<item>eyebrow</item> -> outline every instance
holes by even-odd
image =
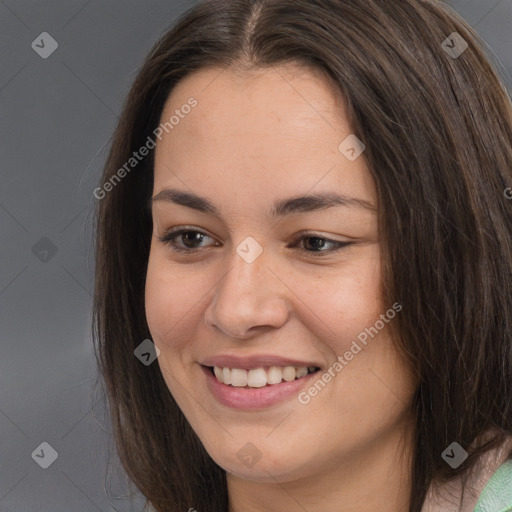
[[[277,200],[272,206],[269,213],[270,216],[275,218],[291,214],[324,210],[329,208],[342,206],[347,207],[355,207],[376,212],[376,207],[368,201],[362,199],[350,197],[343,194],[330,192],[320,192],[310,195],[298,196]],[[218,217],[221,216],[219,210],[212,201],[205,197],[193,193],[170,188],[161,190],[155,197],[151,198],[147,207],[151,208],[152,204],[159,201],[163,201],[173,203],[191,208],[206,214],[212,214]]]

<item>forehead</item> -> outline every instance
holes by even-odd
[[[307,192],[318,184],[333,189],[342,187],[344,192],[372,199],[372,185],[363,157],[351,162],[344,156],[337,146],[352,133],[346,116],[342,97],[321,74],[299,66],[289,65],[246,72],[240,72],[219,68],[212,68],[193,73],[178,83],[166,102],[161,118],[162,124],[179,113],[179,122],[157,142],[155,158],[155,191],[186,178],[188,186],[198,191],[218,190],[220,185],[232,187],[239,195],[249,187],[252,198],[268,196],[274,189],[284,193]],[[198,104],[193,109],[181,108],[194,97]]]

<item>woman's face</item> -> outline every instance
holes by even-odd
[[[156,146],[152,211],[154,228],[146,280],[146,315],[154,343],[161,350],[157,361],[170,391],[212,458],[228,472],[260,482],[289,481],[330,470],[351,461],[374,460],[389,447],[395,447],[406,424],[413,384],[392,346],[388,325],[400,314],[401,304],[383,306],[380,293],[380,261],[375,188],[358,145],[351,136],[342,105],[324,80],[307,70],[292,65],[237,75],[221,69],[202,70],[181,81],[167,100],[161,123],[175,116]],[[167,232],[182,227],[189,232],[165,239]]]

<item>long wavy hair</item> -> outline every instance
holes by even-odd
[[[102,195],[97,203],[96,268],[93,322],[93,339],[104,390],[108,400],[116,448],[127,474],[157,512],[173,512],[194,507],[201,512],[227,511],[228,501],[225,471],[210,458],[168,390],[157,363],[145,367],[134,355],[134,348],[151,335],[145,317],[144,290],[152,227],[151,213],[146,206],[153,188],[153,150],[114,185],[111,179],[156,130],[166,100],[178,82],[195,71],[206,68],[262,69],[286,63],[300,64],[327,78],[343,96],[352,132],[367,145],[363,157],[377,187],[382,265],[382,296],[388,304],[398,300],[404,307],[393,326],[396,350],[419,379],[410,410],[415,420],[412,484],[409,512],[420,512],[430,484],[453,479],[478,465],[478,457],[512,435],[512,203],[503,192],[512,185],[512,107],[496,65],[476,32],[447,5],[434,0],[209,0],[192,7],[159,39],[146,58],[125,101],[101,181]],[[440,455],[455,440],[470,453],[461,467],[452,470]],[[469,45],[461,55],[450,54],[449,48],[462,48],[452,35],[455,31]]]

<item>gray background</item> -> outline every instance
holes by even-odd
[[[90,335],[93,281],[92,220],[93,196],[122,102],[148,49],[177,16],[197,2],[170,0],[133,1],[121,0],[0,0],[0,260],[0,314],[1,336],[0,376],[0,512],[140,511],[144,502],[136,493],[130,500],[127,483],[114,458],[109,480],[105,484],[106,452],[112,437],[98,388],[93,388],[97,376]],[[512,0],[455,0],[449,3],[478,31],[496,57],[507,87],[512,91]],[[42,59],[30,46],[40,33],[48,31],[60,46],[48,59]],[[43,441],[49,443],[59,456],[48,469],[42,469],[31,456]],[[42,460],[50,456],[47,449]]]

